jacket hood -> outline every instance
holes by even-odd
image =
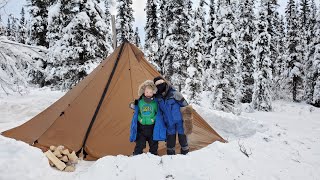
[[[151,90],[152,88],[154,94],[158,93],[157,92],[157,88],[152,80],[146,80],[146,81],[142,83],[139,87],[138,91],[138,95],[139,97],[143,95],[145,90],[147,86],[151,87]]]

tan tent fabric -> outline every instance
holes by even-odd
[[[52,145],[62,145],[79,153],[83,146],[89,160],[94,160],[107,155],[131,155],[135,144],[129,142],[130,126],[133,110],[128,107],[128,104],[138,97],[137,93],[139,85],[146,80],[160,75],[144,57],[142,52],[132,44],[125,42],[119,47],[91,73],[77,85],[56,102],[45,110],[27,122],[22,125],[2,133],[2,135],[23,141],[29,144],[40,148],[45,149]],[[195,112],[193,124],[194,125],[193,132],[188,138],[190,149],[195,150],[202,148],[215,141],[226,142],[223,138],[209,126],[201,116]],[[159,154],[165,154],[165,145],[163,141],[159,147]],[[109,85],[103,99],[102,95],[109,81]],[[101,108],[97,108],[99,103],[101,99]],[[93,122],[91,128],[90,127],[91,122]]]

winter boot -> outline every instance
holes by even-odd
[[[167,135],[167,155],[175,155],[175,148],[176,140],[176,136],[175,134],[173,135]]]
[[[184,134],[178,134],[179,143],[181,147],[181,154],[185,155],[189,152],[189,148],[187,140],[187,136]]]

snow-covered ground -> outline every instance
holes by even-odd
[[[145,154],[132,157],[120,156],[108,156],[93,162],[81,161],[78,165],[76,171],[72,173],[60,172],[50,167],[44,154],[38,149],[18,141],[0,136],[0,180],[23,179],[109,179],[148,179],[159,180],[157,179],[194,180],[220,179],[227,180],[241,179],[248,180],[302,180],[320,180],[320,110],[309,105],[276,101],[274,105],[274,112],[265,112],[243,113],[240,117],[230,114],[197,107],[198,112],[229,142],[225,144],[216,142],[207,147],[184,156],[179,155],[158,157],[150,154]],[[0,132],[21,124],[40,112],[64,94],[64,93],[47,89],[34,89],[23,95],[0,96]],[[246,156],[240,151],[239,145],[243,146],[250,155]]]

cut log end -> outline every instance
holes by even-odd
[[[51,161],[52,161],[52,162],[55,166],[56,167],[60,170],[61,170],[61,171],[65,169],[66,166],[65,163],[64,163],[57,158],[49,149],[47,152],[45,152],[46,157]]]
[[[56,147],[54,146],[50,146],[50,149],[53,153],[56,149]]]
[[[78,158],[75,153],[75,151],[72,152],[72,153],[68,155],[68,157],[71,163],[76,164],[74,163],[78,163]]]
[[[67,156],[66,155],[60,158],[59,159],[64,162],[68,162],[69,160]]]
[[[70,154],[69,150],[67,149],[65,149],[61,151],[61,154],[66,155]]]
[[[74,172],[75,171],[75,167],[73,166],[68,166],[63,170],[66,172]]]

